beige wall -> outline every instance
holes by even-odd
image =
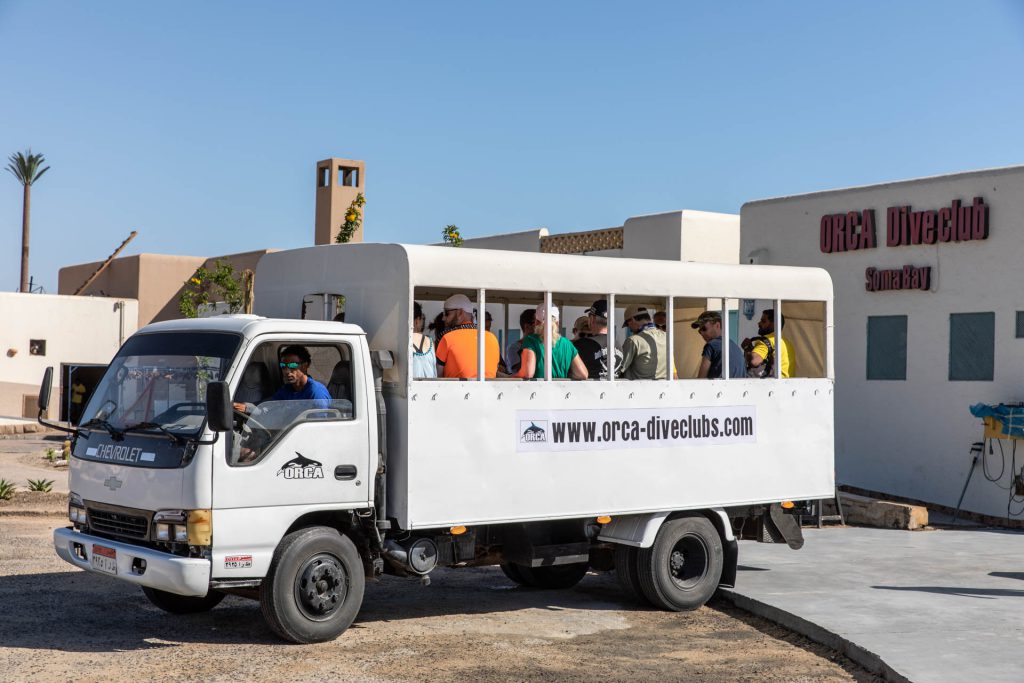
[[[158,254],[141,254],[115,259],[82,294],[88,296],[106,296],[134,298],[138,300],[137,325],[141,327],[153,321],[177,317],[177,296],[185,281],[204,261],[204,257],[162,255]],[[71,294],[101,265],[102,261],[68,266],[59,270],[58,290],[60,294]]]
[[[0,416],[22,416],[25,396],[36,396],[46,367],[54,367],[54,399],[59,395],[60,364],[107,364],[116,352],[122,341],[137,330],[138,302],[130,299],[14,293],[0,293],[0,309],[4,322],[0,329]],[[30,340],[46,340],[46,355],[31,355]],[[51,416],[58,412],[52,406]]]
[[[90,295],[122,296],[138,300],[137,326],[141,327],[152,322],[179,318],[178,301],[185,282],[201,265],[211,269],[219,259],[232,264],[239,273],[246,269],[254,271],[259,258],[270,251],[265,249],[210,258],[156,254],[142,254],[115,259],[97,279],[83,294]],[[62,268],[59,273],[59,293],[70,294],[88,278],[102,262],[95,262]]]

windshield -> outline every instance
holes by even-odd
[[[238,335],[223,333],[176,332],[136,335],[127,341],[112,361],[85,409],[80,424],[82,428],[121,432],[126,429],[163,432],[182,437],[197,436],[205,421],[206,386],[209,382],[223,380],[241,341]]]

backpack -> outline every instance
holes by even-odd
[[[753,343],[759,341],[765,344],[768,350],[768,354],[762,363],[755,367],[748,367],[747,372],[748,377],[755,378],[770,378],[774,377],[775,350],[770,340],[766,337],[762,336],[752,338]]]

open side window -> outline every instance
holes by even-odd
[[[351,420],[355,417],[353,399],[354,383],[352,347],[346,343],[274,340],[261,343],[250,356],[234,391],[235,421],[229,453],[229,464],[233,466],[248,466],[260,461],[286,432],[305,422]],[[296,370],[306,377],[305,382],[297,391],[289,381],[296,377]]]

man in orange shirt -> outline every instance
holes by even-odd
[[[439,376],[447,378],[477,378],[477,326],[473,319],[474,304],[465,295],[457,294],[448,298],[444,304],[444,323],[446,331],[437,346],[436,355],[439,371]],[[495,378],[500,354],[498,341],[494,334],[485,331],[485,351],[484,378]]]

